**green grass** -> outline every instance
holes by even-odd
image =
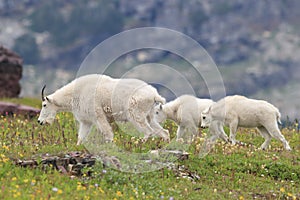
[[[12,103],[25,105],[30,106],[37,108],[40,108],[41,104],[41,100],[34,98],[24,97],[26,98],[0,98],[0,101],[6,102],[10,102]]]
[[[77,136],[77,125],[70,113],[63,113],[58,115],[53,125],[41,126],[36,122],[36,118],[28,119],[20,116],[6,117],[0,117],[0,199],[128,199],[251,199],[255,198],[262,199],[300,199],[300,134],[294,129],[287,129],[281,130],[294,150],[290,152],[284,151],[281,143],[275,140],[271,142],[271,148],[265,151],[258,150],[264,139],[253,130],[241,129],[237,135],[239,140],[250,145],[243,146],[224,144],[219,141],[211,152],[203,158],[198,157],[201,150],[202,139],[198,138],[186,149],[190,154],[189,159],[181,161],[177,160],[173,162],[179,166],[183,165],[190,171],[198,174],[200,179],[192,180],[179,176],[175,171],[167,167],[145,173],[128,173],[105,167],[99,161],[92,169],[92,176],[84,175],[80,177],[74,177],[52,170],[45,172],[40,168],[23,168],[13,165],[14,159],[40,158],[42,154],[48,153],[54,155],[72,151],[85,151],[85,146],[76,146]],[[158,138],[151,139],[145,143],[141,142],[136,132],[132,130],[130,126],[120,124],[115,130],[114,145],[127,152],[142,154],[151,150],[165,147],[167,144]],[[163,126],[170,130],[172,138],[175,138],[176,125],[170,121]],[[168,148],[176,148],[177,143],[172,143]]]

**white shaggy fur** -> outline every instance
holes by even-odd
[[[105,141],[110,142],[113,140],[113,131],[110,122],[117,121],[129,121],[140,131],[144,133],[144,140],[147,140],[149,136],[157,134],[161,136],[166,140],[170,140],[168,131],[163,129],[158,123],[153,120],[155,102],[165,104],[165,99],[159,95],[156,89],[141,80],[135,79],[115,79],[105,75],[92,74],[77,78],[73,81],[45,98],[42,103],[42,109],[38,120],[39,124],[52,123],[57,112],[64,111],[68,111],[72,112],[79,123],[78,141],[77,144],[81,144],[83,140],[89,133],[92,125],[96,125],[97,131],[103,133]]]
[[[155,108],[155,121],[161,122],[167,119],[171,119],[178,125],[177,134],[177,140],[188,136],[190,137],[195,136],[198,132],[198,128],[201,123],[201,118],[200,116],[201,112],[214,103],[209,99],[200,99],[190,95],[182,95],[176,99],[163,105],[157,105]],[[193,135],[187,135],[191,133]]]
[[[201,113],[202,122],[201,127],[210,127],[210,131],[214,133],[210,140],[214,140],[218,138],[217,135],[221,136],[224,140],[228,139],[223,129],[223,125],[229,126],[230,130],[230,139],[233,145],[236,143],[235,136],[238,127],[249,127],[247,128],[257,127],[257,129],[260,133],[265,139],[264,143],[261,146],[262,149],[266,149],[270,142],[272,137],[282,142],[286,150],[291,150],[290,146],[284,137],[279,130],[277,122],[281,123],[280,120],[280,113],[278,109],[274,106],[266,101],[250,99],[243,96],[236,95],[234,96],[228,96],[220,100],[216,103],[211,106]]]

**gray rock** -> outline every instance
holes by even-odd
[[[11,97],[16,97],[20,94],[21,88],[19,81],[21,79],[22,75],[22,62],[23,62],[20,56],[10,50],[7,49],[2,46],[0,46],[0,98],[6,97],[13,98]]]

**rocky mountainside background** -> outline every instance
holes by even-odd
[[[152,26],[164,27],[179,31],[193,38],[206,49],[220,70],[226,89],[227,94],[242,94],[252,97],[265,99],[273,103],[281,109],[283,116],[299,117],[300,103],[300,66],[300,20],[300,0],[263,0],[259,1],[229,0],[212,1],[208,0],[129,0],[90,0],[86,2],[79,0],[0,0],[0,44],[18,53],[24,59],[24,69],[22,81],[22,96],[38,96],[41,86],[46,82],[50,91],[73,79],[81,63],[89,52],[100,42],[119,32],[139,27]],[[125,68],[134,64],[140,64],[152,62],[177,65],[187,69],[186,64],[177,57],[164,52],[150,51],[130,53],[113,68],[111,73],[117,76],[122,72],[121,67]],[[197,91],[197,96],[208,96],[207,90],[202,88],[204,81],[190,80]],[[168,74],[160,74],[160,76],[168,77]],[[148,76],[154,76],[150,72]]]
[[[13,98],[14,97],[18,97],[20,93],[21,89],[21,87],[19,81],[21,79],[22,75],[22,59],[15,53],[7,49],[2,46],[0,46],[0,98],[7,97]]]

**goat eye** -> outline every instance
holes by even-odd
[[[46,104],[44,104],[43,107],[46,107]]]
[[[157,114],[159,114],[158,110],[156,113]]]
[[[203,119],[205,120],[206,118],[204,115]]]

